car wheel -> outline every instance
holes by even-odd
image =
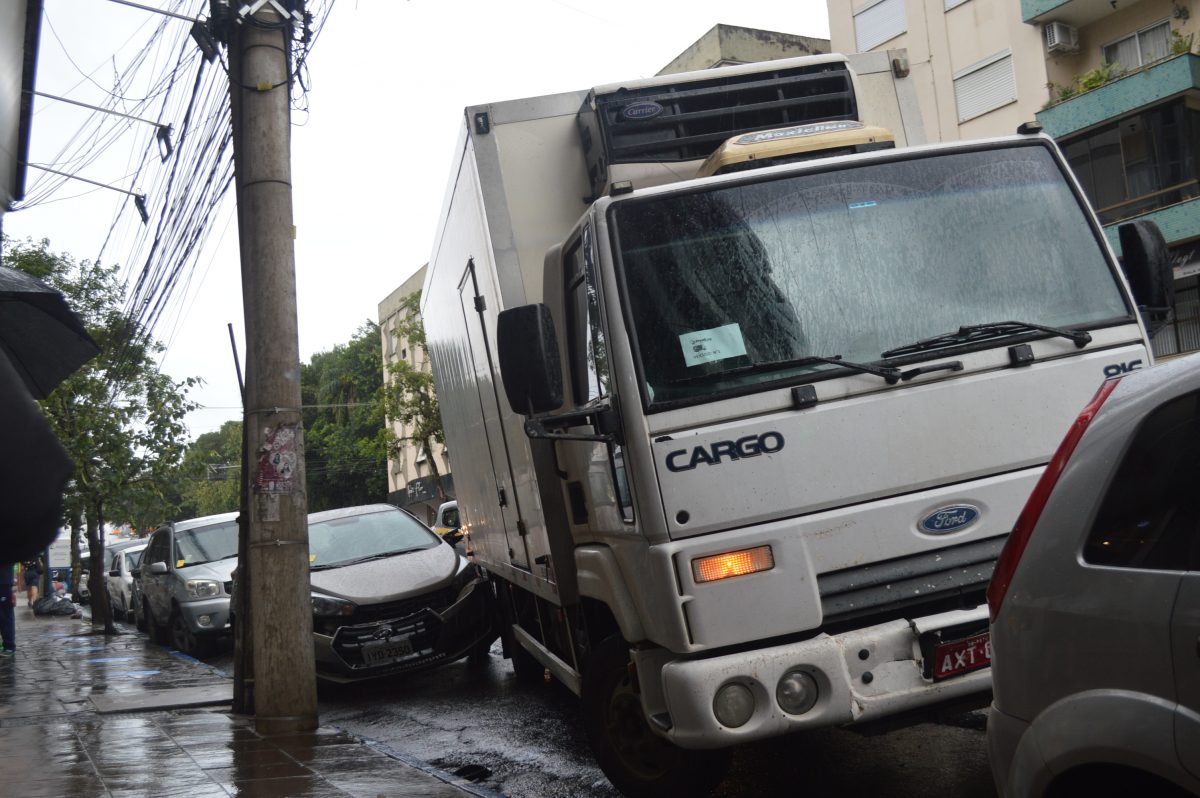
[[[169,629],[164,625],[159,624],[154,617],[150,609],[148,601],[143,600],[143,611],[146,617],[147,630],[154,641],[162,645],[170,645],[170,636]]]
[[[206,648],[202,639],[195,634],[179,610],[175,610],[172,614],[169,624],[171,645],[182,653],[198,658],[204,655]]]
[[[728,767],[730,753],[727,749],[695,751],[680,748],[654,732],[645,716],[631,665],[628,644],[617,635],[600,643],[589,658],[582,682],[582,703],[584,727],[592,752],[604,773],[622,794],[636,798],[669,795],[706,796],[723,779]]]

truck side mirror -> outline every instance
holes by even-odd
[[[149,573],[153,575],[162,575],[168,573],[168,567],[166,562],[160,561],[149,564]]]
[[[537,303],[517,307],[502,311],[498,314],[497,343],[500,369],[508,402],[515,413],[526,416],[553,411],[563,403],[563,381],[557,338],[550,310],[545,304]]]
[[[1123,253],[1124,270],[1139,310],[1144,314],[1150,333],[1154,333],[1165,321],[1173,305],[1174,295],[1174,280],[1166,243],[1157,225],[1151,220],[1139,220],[1120,225],[1118,231]]]

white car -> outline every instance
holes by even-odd
[[[146,547],[146,540],[134,540],[110,546],[105,550],[107,591],[114,618],[123,619],[128,617],[134,606],[132,592],[133,578],[132,571],[138,567],[142,553]]]

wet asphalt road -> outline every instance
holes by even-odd
[[[497,642],[487,663],[475,665],[463,660],[430,672],[345,687],[321,686],[319,709],[322,724],[338,727],[450,772],[478,775],[478,785],[513,798],[592,798],[618,795],[591,759],[578,717],[575,697],[557,683],[531,688],[519,686]],[[873,736],[836,728],[748,745],[735,751],[732,770],[715,795],[725,798],[799,794],[817,795],[879,795],[919,798],[940,797],[991,798],[995,793],[987,761],[983,712],[956,716],[947,723],[927,723]],[[222,670],[232,671],[232,652],[225,651],[207,660]]]

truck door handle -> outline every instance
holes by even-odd
[[[504,488],[498,488],[498,502],[500,507],[507,507],[507,501],[506,492]]]

